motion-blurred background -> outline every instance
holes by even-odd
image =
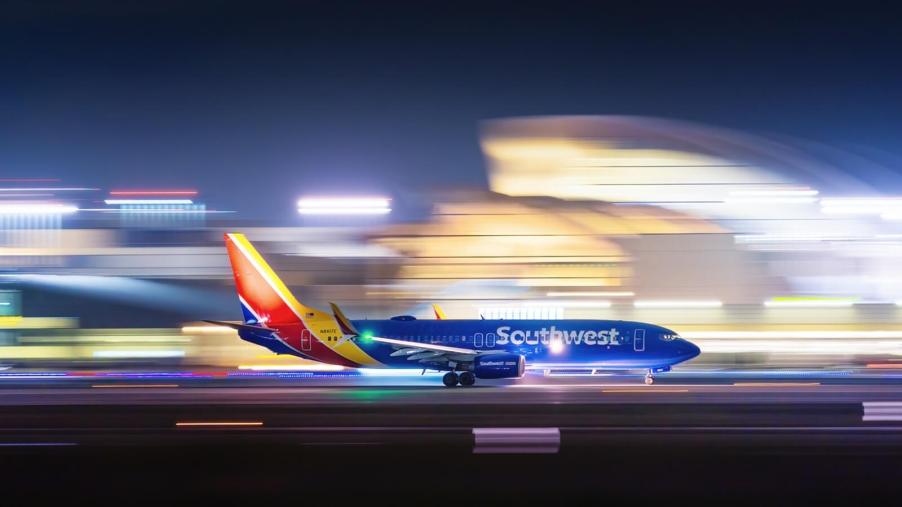
[[[201,319],[235,320],[241,316],[221,238],[225,231],[247,233],[302,301],[319,307],[336,300],[352,318],[384,318],[401,313],[433,319],[431,304],[440,304],[451,318],[579,318],[632,319],[664,324],[699,344],[704,354],[688,366],[897,368],[902,357],[902,152],[899,48],[902,37],[894,18],[865,5],[832,10],[798,4],[751,8],[725,3],[600,4],[596,2],[407,3],[275,2],[39,2],[7,1],[0,17],[0,367],[13,371],[191,369],[286,370],[309,367],[292,358],[274,357]]]
[[[435,188],[395,195],[362,193],[349,181],[347,194],[299,194],[292,225],[274,225],[246,219],[230,211],[228,202],[207,201],[203,188],[87,188],[75,182],[38,178],[6,179],[0,188],[0,327],[0,358],[5,366],[40,368],[226,367],[255,370],[303,368],[297,359],[263,355],[260,348],[242,343],[230,330],[202,324],[201,319],[237,320],[241,316],[222,242],[223,232],[242,231],[259,247],[299,298],[315,306],[338,300],[354,318],[382,318],[403,313],[433,319],[431,304],[440,304],[451,318],[594,318],[643,320],[669,326],[700,345],[704,354],[696,363],[759,366],[843,366],[894,367],[902,352],[902,262],[902,199],[884,196],[846,169],[824,161],[817,152],[740,132],[647,117],[603,116],[504,118],[482,123],[479,136],[489,188]],[[265,199],[249,187],[246,199]]]

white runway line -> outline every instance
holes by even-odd
[[[553,454],[558,452],[560,447],[560,430],[556,427],[551,428],[473,428],[474,443],[473,454]]]
[[[863,408],[863,414],[862,419],[864,422],[873,421],[902,421],[902,402],[898,401],[891,401],[887,402],[862,402]]]

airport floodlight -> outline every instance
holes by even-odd
[[[11,203],[9,204],[0,204],[0,215],[44,215],[71,214],[79,211],[76,206],[61,204],[35,203]]]
[[[638,300],[634,302],[634,307],[639,308],[659,308],[663,309],[668,308],[720,308],[724,304],[718,300]]]
[[[297,203],[298,213],[306,215],[380,215],[387,214],[391,211],[390,204],[391,200],[383,197],[310,197],[299,199]]]

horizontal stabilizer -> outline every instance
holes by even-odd
[[[205,322],[216,325],[221,326],[229,327],[240,331],[241,330],[249,331],[259,333],[273,333],[277,330],[269,328],[244,324],[235,323],[231,322],[210,320],[202,320]]]

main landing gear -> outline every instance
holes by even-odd
[[[443,377],[443,384],[447,387],[454,387],[459,383],[463,386],[468,387],[475,384],[476,377],[472,372],[466,371],[462,372],[459,374],[453,371],[446,373]]]

